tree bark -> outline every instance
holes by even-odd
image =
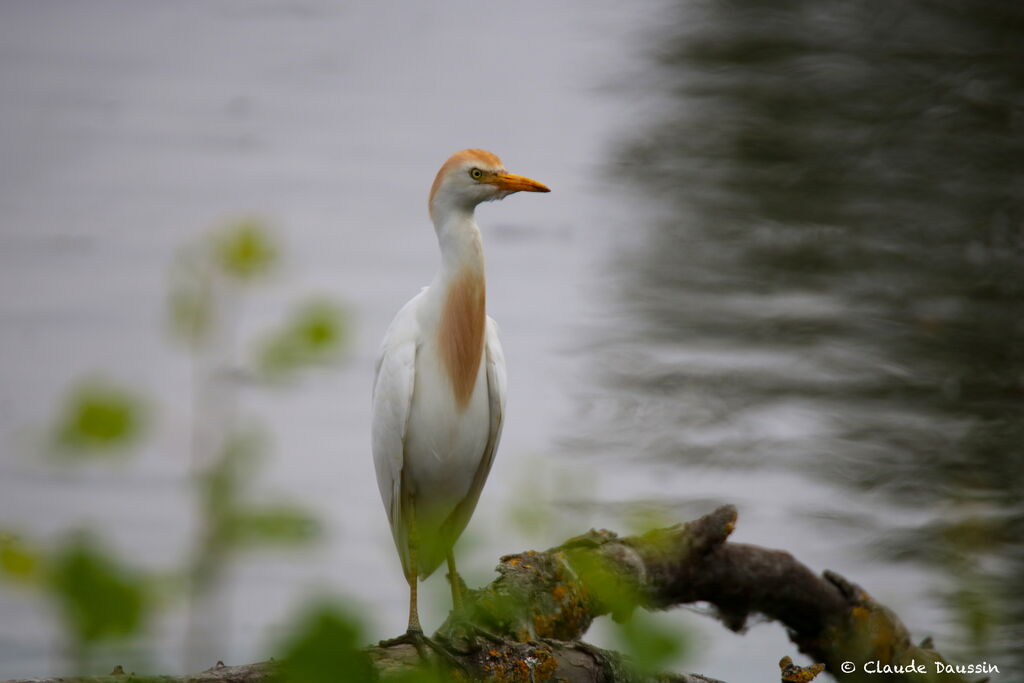
[[[941,679],[945,683],[962,683],[968,679],[958,674],[935,675],[934,663],[945,661],[930,647],[913,645],[908,631],[893,611],[874,601],[864,590],[830,570],[819,577],[787,552],[727,541],[738,517],[734,506],[724,506],[697,520],[635,536],[621,538],[609,531],[591,531],[544,552],[529,551],[500,558],[497,580],[478,590],[466,592],[470,626],[449,618],[434,636],[447,645],[453,661],[462,668],[460,677],[499,681],[636,682],[648,680],[707,683],[714,680],[695,674],[665,674],[650,678],[634,673],[622,655],[579,642],[595,618],[609,613],[615,620],[626,620],[634,609],[663,610],[682,604],[708,602],[725,626],[734,631],[744,630],[749,616],[758,613],[783,624],[792,642],[838,680],[917,683]],[[258,683],[272,679],[276,666],[268,662],[236,667],[218,666],[200,674],[178,677],[146,677],[146,681]],[[387,648],[371,647],[365,651],[381,675],[412,670],[424,664],[413,645],[398,645]],[[755,675],[750,680],[809,681],[819,669],[795,667],[784,657],[780,672]],[[869,661],[901,668],[913,662],[926,669],[882,675],[865,673],[862,666]],[[74,679],[94,683],[125,683],[131,677],[123,675]],[[23,679],[14,683],[54,683],[73,679]],[[843,662],[853,662],[854,672],[843,673]],[[434,666],[453,668],[439,659]]]

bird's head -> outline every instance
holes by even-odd
[[[481,202],[497,200],[519,191],[538,192],[550,192],[549,188],[541,183],[526,177],[508,173],[498,156],[482,149],[466,149],[451,156],[442,166],[438,172],[430,192],[429,203],[430,214],[435,221],[444,214],[454,211],[470,211]]]

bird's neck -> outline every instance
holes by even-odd
[[[439,273],[440,278],[447,280],[469,273],[478,273],[482,279],[484,272],[484,260],[482,238],[479,228],[476,224],[472,210],[449,212],[434,222],[441,253],[441,267]]]
[[[440,304],[440,315],[437,321],[437,345],[449,378],[457,405],[464,409],[472,395],[482,356],[486,325],[484,264],[482,238],[472,213],[450,216],[444,221],[435,223],[442,256],[441,266],[433,286]]]

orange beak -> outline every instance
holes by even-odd
[[[509,173],[496,173],[492,177],[483,179],[480,181],[493,185],[506,192],[516,192],[520,191],[535,192],[550,192],[549,188],[543,184],[527,177]]]

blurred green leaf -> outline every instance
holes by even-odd
[[[218,456],[207,468],[200,478],[201,491],[207,506],[207,514],[214,516],[233,506],[233,502],[237,497],[240,485],[254,473],[257,461],[266,448],[266,437],[258,430],[251,429],[235,432],[227,437]]]
[[[247,505],[242,499],[241,486],[255,470],[255,462],[265,445],[264,435],[254,430],[237,432],[227,439],[218,458],[211,464],[201,479],[201,488],[204,511],[204,518],[212,531],[210,540],[218,555],[226,551],[268,544],[291,544],[307,542],[317,535],[319,527],[311,516],[297,507],[283,503],[256,507]]]
[[[28,546],[21,538],[12,533],[0,532],[0,572],[11,580],[23,583],[33,583],[39,579],[43,565],[43,559],[37,550]]]
[[[627,507],[624,521],[631,534],[644,534],[651,531],[672,526],[676,521],[671,512],[666,506],[651,502],[637,502]]]
[[[414,669],[409,669],[394,673],[386,672],[381,676],[381,681],[388,683],[450,683],[461,680],[447,674],[439,669],[422,666]]]
[[[81,384],[70,392],[53,430],[55,445],[62,451],[100,453],[119,451],[135,443],[142,435],[144,424],[144,410],[142,400],[131,392],[103,381],[93,380]]]
[[[620,622],[628,618],[641,603],[642,598],[637,586],[633,582],[629,581],[613,562],[589,549],[567,549],[566,556],[573,570],[580,578],[593,598],[610,613],[615,621]]]
[[[297,308],[280,330],[273,332],[261,343],[258,358],[258,367],[265,374],[272,377],[279,377],[315,365],[327,363],[336,359],[343,348],[348,336],[347,318],[342,308],[334,302],[323,300],[315,300],[305,303]]]
[[[169,320],[171,332],[177,337],[192,346],[198,346],[208,339],[215,323],[216,313],[211,267],[205,254],[194,248],[182,250],[178,255],[171,269],[168,303]]]
[[[299,683],[334,683],[341,681],[356,683],[375,681],[377,677],[373,666],[367,654],[362,650],[364,639],[362,628],[357,618],[346,610],[336,606],[319,606],[306,613],[292,631],[293,635],[284,645],[277,680]]]
[[[279,258],[278,248],[274,243],[266,226],[256,219],[249,218],[237,221],[216,236],[214,244],[214,261],[224,274],[242,281],[250,281],[266,275],[275,267]]]
[[[554,521],[550,503],[551,480],[553,475],[553,468],[548,462],[532,455],[528,460],[522,461],[516,475],[517,479],[513,488],[515,494],[510,499],[510,503],[506,516],[518,531],[530,537],[541,537],[544,532],[549,530]]]
[[[975,650],[980,651],[992,638],[999,625],[1000,612],[997,604],[999,597],[997,590],[999,583],[998,579],[983,576],[976,567],[966,566],[967,562],[961,562],[957,569],[958,583],[947,597],[952,607],[953,615],[965,634],[968,642]]]
[[[223,540],[233,547],[240,547],[273,544],[291,544],[308,542],[317,536],[319,527],[313,517],[295,507],[282,504],[275,506],[234,510],[225,521]]]
[[[133,634],[142,627],[147,611],[147,593],[142,577],[120,565],[93,539],[86,535],[76,535],[59,550],[53,559],[49,577],[53,593],[58,602],[66,622],[77,642],[87,645],[100,640],[123,637]]]
[[[207,338],[213,322],[213,307],[209,297],[197,288],[191,287],[176,290],[171,292],[169,304],[172,329],[176,335],[191,345],[198,345]]]
[[[636,611],[628,621],[616,625],[616,636],[622,651],[629,656],[633,664],[642,674],[652,674],[665,670],[673,661],[682,656],[685,651],[686,641],[684,636],[678,629],[666,624],[650,613],[643,611]]]

